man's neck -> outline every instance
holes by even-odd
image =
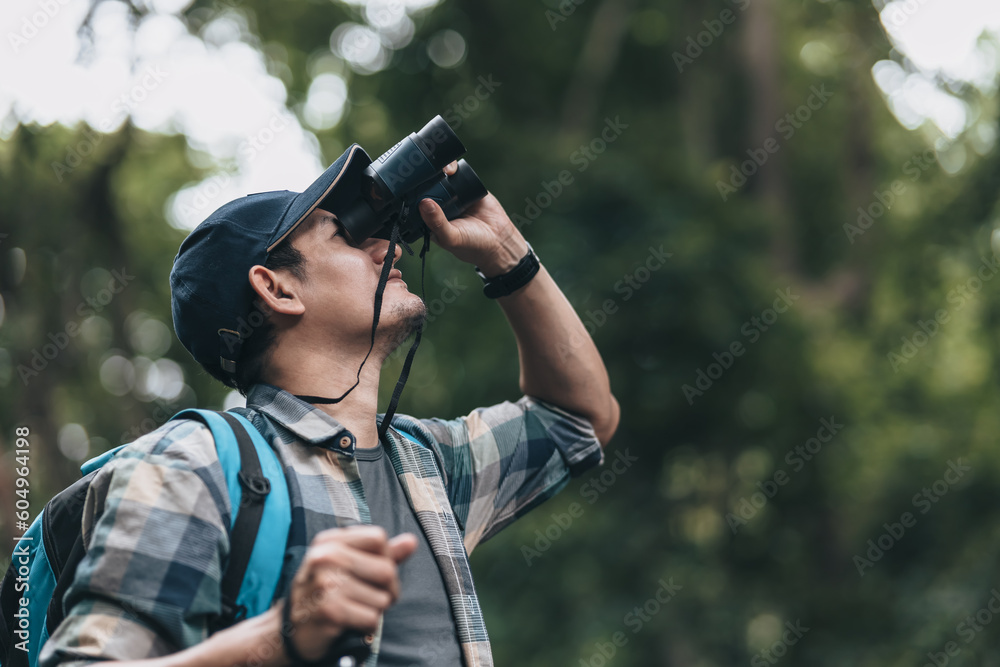
[[[269,378],[268,382],[294,395],[313,396],[335,399],[341,396],[355,383],[364,354],[318,355],[304,354],[293,367],[272,361],[273,377]],[[358,448],[370,448],[378,445],[378,426],[376,422],[379,382],[383,356],[376,347],[362,369],[359,384],[338,403],[318,403],[312,404],[335,419],[355,436]]]

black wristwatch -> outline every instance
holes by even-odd
[[[528,252],[515,267],[506,273],[489,278],[476,266],[476,272],[484,282],[483,293],[489,298],[493,299],[509,295],[527,284],[538,272],[540,268],[540,263],[529,242]]]

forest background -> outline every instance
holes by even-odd
[[[581,316],[605,358],[623,417],[602,469],[587,472],[558,496],[477,550],[471,561],[498,665],[538,666],[909,665],[1000,665],[1000,573],[1000,391],[992,372],[1000,361],[1000,266],[990,243],[1000,219],[997,83],[1000,70],[1000,15],[990,2],[819,0],[351,0],[197,0],[16,0],[0,11],[0,543],[17,536],[17,428],[27,431],[31,514],[77,477],[80,462],[152,430],[184,407],[222,408],[240,401],[198,367],[172,334],[167,275],[181,239],[219,204],[252,191],[303,188],[354,141],[374,156],[441,113],[469,147],[467,158],[519,225]],[[482,296],[474,271],[436,248],[428,256],[426,298],[432,314],[399,411],[419,416],[453,417],[518,395],[516,346],[497,306]],[[383,408],[403,360],[400,353],[384,366]],[[406,257],[402,271],[415,276],[420,263]]]

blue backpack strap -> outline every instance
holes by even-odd
[[[259,521],[255,520],[255,534],[251,548],[231,548],[230,565],[236,566],[232,571],[237,573],[242,563],[234,563],[234,557],[245,562],[245,571],[235,601],[236,617],[224,620],[234,621],[261,614],[269,608],[281,574],[288,534],[291,523],[291,509],[286,478],[276,454],[249,420],[234,412],[218,413],[213,411],[192,409],[180,412],[171,419],[194,419],[205,424],[211,429],[226,481],[232,509],[231,526],[231,545],[244,539],[236,532],[246,530],[238,526],[239,516],[254,506],[254,496],[264,496]],[[246,469],[247,463],[242,457],[236,431],[238,427],[249,437],[264,484],[260,485]],[[245,490],[248,495],[244,502]]]
[[[86,461],[80,468],[82,477],[102,467],[116,455],[121,450],[128,444],[122,444]]]
[[[291,524],[291,503],[285,474],[277,455],[260,433],[247,418],[234,412],[229,414],[243,424],[250,436],[259,458],[262,472],[270,484],[271,491],[267,496],[261,521],[257,536],[237,601],[239,605],[247,609],[248,616],[257,616],[270,608],[282,572]]]
[[[395,426],[392,428],[411,441],[417,444],[422,447],[427,448],[422,442],[409,432]]]

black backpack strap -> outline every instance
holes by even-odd
[[[250,559],[255,544],[263,513],[266,497],[270,490],[270,483],[263,474],[258,455],[249,435],[239,421],[231,415],[224,412],[220,414],[232,428],[236,437],[241,457],[241,470],[239,480],[242,487],[242,499],[230,537],[230,557],[221,586],[223,605],[223,616],[220,620],[229,625],[245,617],[246,609],[237,606],[236,602]],[[227,613],[226,604],[231,606],[232,612]]]
[[[270,483],[262,471],[259,458],[250,436],[240,422],[231,414],[220,412],[219,414],[233,430],[240,453],[241,469],[238,476],[242,491],[242,499],[238,508],[233,508],[236,518],[230,533],[230,554],[221,585],[222,613],[209,629],[212,633],[230,626],[243,619],[247,610],[236,602],[252,553],[262,518],[266,497],[270,490]],[[201,421],[211,428],[209,424],[194,411],[183,416]]]
[[[90,485],[97,474],[95,469],[57,495],[46,505],[41,516],[42,540],[47,558],[56,582],[46,613],[45,623],[50,636],[66,616],[65,597],[74,579],[78,565],[86,554],[86,547],[81,529],[83,510]],[[103,507],[98,507],[97,514],[103,513]]]
[[[66,613],[65,602],[66,594],[75,577],[77,567],[82,560],[86,553],[82,532],[77,538],[58,576],[47,611],[45,620],[47,631],[50,637],[65,618]]]

